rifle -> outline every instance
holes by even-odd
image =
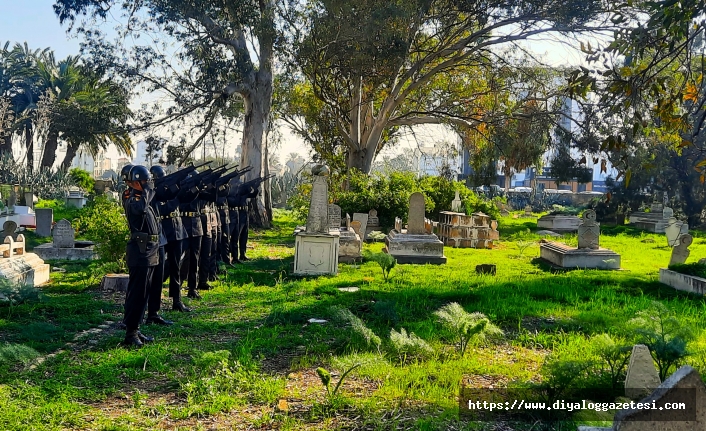
[[[163,185],[168,187],[168,186],[179,183],[185,179],[190,173],[194,172],[198,168],[208,165],[208,164],[212,162],[207,161],[194,165],[193,163],[189,166],[158,179],[155,180],[155,187],[159,187]]]
[[[199,189],[204,189],[206,186],[211,185],[227,171],[227,163],[214,169],[209,169],[206,171],[199,173],[194,179],[196,184],[198,185]]]
[[[230,182],[231,179],[239,177],[252,170],[251,165],[241,170],[235,170],[227,174],[220,177],[215,183],[216,187],[222,186]]]
[[[238,191],[243,190],[247,187],[257,188],[261,183],[271,178],[275,178],[275,174],[270,174],[265,177],[259,177],[240,184],[238,184]]]

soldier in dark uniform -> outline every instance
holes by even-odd
[[[159,238],[158,263],[155,267],[152,275],[150,285],[148,289],[148,299],[147,316],[145,322],[147,324],[155,324],[168,326],[173,324],[173,322],[164,318],[158,314],[161,308],[161,300],[164,277],[165,265],[165,247],[167,244],[167,239],[163,231],[160,219],[160,209],[158,193],[154,188],[154,196],[150,202],[150,205],[157,219],[157,224],[159,232]]]
[[[181,268],[181,280],[187,280],[188,292],[187,297],[195,299],[200,299],[201,297],[197,291],[199,280],[199,268],[201,253],[201,244],[204,231],[202,224],[200,209],[201,209],[200,200],[198,196],[200,192],[197,185],[190,186],[190,202],[185,198],[180,205],[180,209],[183,225],[188,235],[185,247],[187,251],[184,257]],[[186,178],[188,182],[192,175]]]
[[[201,258],[199,266],[199,278],[198,289],[203,290],[208,290],[212,288],[208,283],[210,276],[210,260],[212,249],[212,243],[214,239],[214,233],[215,228],[214,223],[213,210],[210,204],[212,201],[215,202],[215,190],[211,185],[207,185],[206,189],[202,190],[199,196],[199,203],[201,210],[201,220],[204,234],[201,239]]]
[[[224,184],[219,187],[217,191],[216,206],[219,214],[220,228],[219,245],[218,249],[219,253],[219,260],[227,265],[231,263],[230,258],[230,235],[231,227],[229,206],[227,200],[230,188],[229,184]]]
[[[188,237],[179,212],[180,198],[187,202],[193,198],[191,190],[193,183],[185,180],[181,185],[163,186],[156,188],[156,199],[163,232],[167,241],[164,249],[166,256],[164,263],[164,275],[160,278],[162,283],[169,277],[169,295],[173,300],[172,310],[184,312],[191,312],[190,308],[184,305],[181,299],[181,279],[180,270],[184,257],[184,244]],[[156,165],[149,168],[155,180],[165,176],[164,169],[160,166]]]
[[[231,194],[234,197],[232,201],[235,205],[238,211],[238,222],[237,231],[231,239],[231,253],[234,257],[237,256],[239,261],[246,261],[250,259],[245,256],[248,237],[249,226],[248,205],[249,199],[256,197],[259,192],[259,187],[243,186],[241,182],[236,182],[235,185],[231,184]]]
[[[217,196],[217,190],[213,192],[216,194],[214,201],[210,202],[211,214],[213,221],[213,228],[212,232],[213,236],[212,240],[211,251],[209,262],[209,281],[218,281],[218,263],[219,248],[221,233],[221,223],[219,211],[216,206]]]
[[[237,245],[239,229],[239,212],[237,204],[238,199],[236,194],[238,186],[241,182],[237,179],[232,179],[229,184],[226,200],[229,211],[229,244],[227,252],[228,254],[228,263],[232,266],[242,262],[238,259],[237,250]]]
[[[144,314],[148,299],[148,290],[154,270],[159,260],[159,227],[156,215],[150,204],[155,194],[152,182],[149,179],[149,171],[143,166],[138,165],[131,169],[127,179],[127,185],[131,188],[128,197],[123,204],[131,234],[126,249],[129,279],[125,305],[125,311],[124,322],[126,326],[126,336],[122,345],[140,347],[146,342],[153,342],[154,338],[140,334],[139,325]]]

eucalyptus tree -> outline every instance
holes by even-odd
[[[86,39],[84,50],[91,56],[94,67],[111,71],[132,82],[142,84],[145,91],[159,93],[167,99],[161,102],[162,112],[141,115],[139,126],[147,128],[187,119],[199,134],[182,155],[181,163],[200,145],[221,117],[230,118],[240,109],[244,110],[241,161],[241,165],[250,165],[254,169],[246,176],[251,177],[267,174],[267,140],[270,129],[275,55],[280,39],[280,18],[287,15],[288,4],[272,0],[56,0],[54,7],[61,22],[70,22]],[[258,197],[253,222],[268,227],[271,214],[270,192],[267,183]],[[116,40],[111,43],[99,29],[109,18],[122,12],[124,24],[118,26]],[[132,35],[129,46],[123,43],[128,35]]]
[[[384,146],[394,141],[395,128],[426,124],[447,124],[459,130],[475,129],[481,133],[488,124],[500,123],[514,114],[495,102],[494,95],[502,92],[502,76],[508,70],[524,67],[510,52],[513,48],[522,52],[515,44],[534,36],[573,35],[612,30],[615,26],[610,20],[612,6],[609,1],[557,0],[540,1],[472,0],[316,0],[308,3],[295,51],[295,59],[317,98],[326,104],[334,117],[337,130],[347,146],[347,166],[368,173],[375,157]]]

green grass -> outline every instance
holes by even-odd
[[[142,327],[158,341],[138,351],[117,347],[124,334],[110,327],[97,334],[83,333],[121,319],[122,297],[103,295],[98,289],[97,263],[52,262],[68,271],[54,274],[41,300],[0,309],[0,430],[94,429],[99,430],[209,429],[214,423],[225,429],[241,426],[284,429],[334,429],[363,423],[373,429],[482,429],[492,424],[458,421],[458,394],[463,379],[485,386],[524,385],[546,381],[542,368],[549,359],[597,360],[589,338],[604,333],[629,344],[637,336],[628,321],[658,301],[674,312],[679,322],[698,332],[686,362],[706,372],[706,336],[703,319],[706,301],[659,284],[658,269],[667,265],[670,253],[663,235],[646,234],[627,227],[604,229],[600,244],[621,254],[623,271],[571,271],[555,275],[535,260],[539,253],[536,220],[504,218],[500,223],[502,241],[495,250],[446,249],[447,265],[396,265],[386,283],[377,262],[340,266],[338,276],[291,277],[293,257],[293,229],[298,223],[286,212],[276,212],[275,229],[252,233],[249,255],[253,260],[230,270],[200,302],[191,301],[196,311],[183,315],[168,310],[171,300],[165,299],[164,315],[177,323],[170,327]],[[451,341],[455,338],[438,323],[433,312],[449,302],[458,302],[469,312],[481,312],[506,333],[498,345],[472,345],[462,357]],[[425,340],[435,350],[428,359],[404,358],[392,353],[390,331],[403,329]],[[335,309],[346,308],[381,340],[380,351],[335,320]],[[314,370],[320,366],[334,372],[333,385],[344,371],[357,363],[363,364],[347,377],[335,398],[328,397]],[[706,240],[695,234],[690,261],[706,254]],[[497,264],[497,276],[475,275],[475,264]],[[606,418],[582,414],[573,419],[598,423]],[[563,422],[546,429],[576,429],[575,423]],[[371,253],[381,252],[382,243],[364,245]],[[360,286],[358,293],[340,292],[337,287]],[[279,400],[287,400],[289,412],[278,409]],[[531,429],[533,421],[515,425],[516,429]],[[330,320],[327,324],[308,323],[311,318]],[[575,235],[560,240],[576,245]]]

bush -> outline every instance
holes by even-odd
[[[361,319],[356,316],[346,308],[335,306],[329,307],[329,313],[335,322],[344,325],[349,326],[352,331],[351,338],[351,344],[361,346],[368,349],[374,348],[380,353],[381,339],[369,328],[365,324]]]
[[[117,203],[104,196],[96,196],[83,210],[77,222],[79,233],[96,244],[96,250],[102,259],[111,262],[116,262],[123,272],[126,268],[126,248],[129,230],[122,207]]]
[[[433,348],[428,343],[411,332],[408,334],[404,328],[401,328],[400,333],[391,328],[390,339],[394,351],[398,356],[400,361],[404,363],[412,359],[423,360],[429,358],[434,352]]]
[[[459,345],[459,353],[463,356],[469,344],[474,341],[481,342],[491,338],[502,337],[503,331],[495,325],[482,313],[467,313],[460,304],[453,302],[442,307],[434,313],[444,328],[451,332],[456,341]]]
[[[77,186],[87,193],[93,193],[95,186],[95,181],[89,172],[79,168],[74,168],[69,171],[69,176]]]
[[[389,275],[391,271],[396,265],[396,261],[394,257],[387,253],[374,253],[366,251],[364,256],[366,260],[373,261],[377,263],[380,267],[383,273],[384,280],[388,282]]]
[[[71,221],[79,217],[80,212],[81,214],[81,209],[73,207],[67,207],[64,200],[39,200],[37,204],[35,204],[35,208],[53,208],[53,217],[55,221],[59,220],[64,219]]]

